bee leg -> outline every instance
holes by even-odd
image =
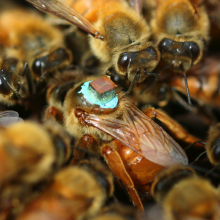
[[[143,111],[147,116],[151,118],[155,118],[162,122],[169,130],[173,135],[175,138],[188,144],[191,144],[197,141],[202,141],[202,140],[188,133],[179,123],[174,120],[161,110],[156,110],[155,108],[151,107]]]
[[[102,155],[105,159],[114,176],[122,181],[127,190],[130,197],[133,203],[139,210],[144,211],[143,205],[137,192],[135,188],[135,186],[131,178],[127,172],[124,165],[122,160],[117,151],[116,151],[111,147],[108,145],[104,145],[102,148],[101,153]]]
[[[25,62],[23,71],[22,76],[26,76],[27,80],[28,87],[28,91],[32,94],[35,94],[36,92],[36,85],[33,79],[32,75],[30,71],[29,65],[26,63]]]
[[[91,149],[94,149],[96,145],[97,146],[98,146],[97,142],[93,136],[86,134],[82,137],[83,138],[77,139],[79,140],[75,143],[74,148],[73,154],[74,156],[72,160],[71,159],[71,164],[77,164],[80,160],[84,159],[86,153],[90,154],[90,149],[93,156],[94,154]]]
[[[56,108],[52,106],[51,106],[47,108],[44,115],[44,119],[45,121],[50,120],[52,120],[58,122],[62,125],[63,123],[63,114]]]

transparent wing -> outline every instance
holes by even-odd
[[[25,0],[27,1],[43,12],[50,13],[58,17],[62,18],[67,21],[77,26],[90,34],[95,37],[103,39],[101,38],[103,38],[96,30],[91,23],[80,14],[76,11],[68,6],[57,0]]]
[[[86,122],[105,132],[109,134],[120,141],[127,146],[142,156],[151,161],[155,163],[163,166],[167,166],[178,163],[184,165],[188,164],[188,160],[186,154],[178,144],[158,125],[143,113],[134,106],[129,104],[125,109],[124,114],[124,120],[115,119],[109,118],[111,119],[104,120],[94,115],[90,115],[86,116]]]
[[[4,111],[0,112],[0,125],[1,127],[5,127],[11,124],[21,121],[22,121],[24,120],[20,118],[18,113],[16,111],[8,110],[6,111]]]
[[[143,1],[144,0],[128,0],[129,3],[132,8],[134,8],[135,12],[136,10],[138,14],[141,14],[142,13]]]

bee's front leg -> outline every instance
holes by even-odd
[[[63,125],[63,115],[56,107],[50,106],[45,110],[44,117],[44,121],[46,121],[50,120],[58,122]]]
[[[99,154],[96,154],[96,150],[98,147],[98,143],[96,139],[93,136],[86,134],[85,135],[77,140],[74,146],[73,155],[73,159],[71,160],[71,164],[77,164],[80,160],[84,159],[86,153],[91,154],[95,154],[96,157]]]
[[[102,155],[105,159],[109,167],[113,173],[113,174],[116,178],[120,179],[126,188],[131,199],[133,203],[139,210],[144,211],[143,205],[137,192],[134,185],[133,181],[127,172],[124,165],[122,160],[120,156],[117,151],[115,151],[112,147],[108,145],[104,145],[102,148],[101,153]]]

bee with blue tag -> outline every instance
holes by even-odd
[[[77,152],[78,148],[83,148],[93,152],[101,154],[105,159],[108,165],[117,179],[120,179],[125,186],[132,201],[140,210],[143,210],[143,206],[137,191],[141,191],[147,194],[150,192],[150,183],[158,172],[165,167],[174,164],[187,164],[188,160],[183,150],[161,127],[148,117],[136,107],[131,102],[124,92],[118,91],[117,87],[111,79],[107,76],[103,76],[95,80],[89,79],[75,83],[75,79],[71,82],[67,76],[68,81],[60,81],[49,89],[47,94],[49,105],[63,116],[63,123],[68,131],[73,135],[76,140],[74,155],[75,162],[83,158],[83,151]],[[46,116],[48,116],[48,110],[46,110]]]

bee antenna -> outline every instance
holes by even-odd
[[[195,142],[185,147],[184,150],[187,151],[188,150],[196,144],[199,143],[205,146],[207,144],[205,142],[201,141],[195,141]]]
[[[200,157],[204,155],[204,154],[208,154],[206,153],[208,152],[204,151],[200,154],[199,153],[199,157],[198,155],[197,158],[190,164],[192,165],[200,159]]]
[[[128,89],[125,93],[125,95],[128,95],[131,91],[135,82],[136,78],[140,72],[140,69],[137,69],[136,73]]]
[[[188,102],[191,107],[192,105],[192,104],[189,91],[188,84],[185,71],[184,70],[182,64],[181,66],[182,70],[185,82],[186,89]]]

